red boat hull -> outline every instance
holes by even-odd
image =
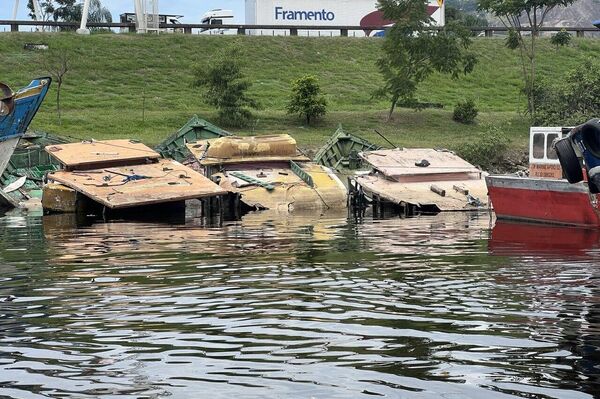
[[[486,181],[490,200],[498,219],[507,219],[580,226],[600,226],[600,212],[592,203],[596,196],[590,194],[586,183],[571,184],[564,180],[527,178],[522,178],[510,176],[487,176]]]

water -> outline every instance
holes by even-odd
[[[592,398],[600,389],[600,334],[599,233],[574,229],[498,225],[492,232],[487,215],[454,215],[355,222],[340,214],[316,218],[249,214],[240,222],[227,223],[221,228],[204,228],[191,219],[184,225],[120,222],[78,227],[67,217],[26,216],[16,213],[0,219],[0,397],[145,398],[376,398]]]

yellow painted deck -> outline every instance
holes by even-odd
[[[270,165],[266,164],[254,165],[249,164],[226,168],[225,171],[212,175],[220,180],[220,186],[227,191],[241,194],[241,201],[249,206],[259,209],[268,209],[280,211],[287,211],[313,209],[324,209],[343,208],[347,206],[347,196],[346,189],[343,184],[331,170],[312,163],[302,163],[298,165],[313,178],[314,187],[311,187],[295,174],[286,163],[275,163]],[[274,185],[274,190],[268,190],[264,187],[245,181],[232,175],[231,172],[238,172],[261,181],[266,184]]]
[[[288,135],[284,134],[282,135],[254,136],[248,137],[229,136],[216,139],[206,140],[195,143],[187,143],[187,147],[200,164],[206,166],[224,164],[255,162],[266,162],[287,161],[291,160],[298,161],[311,161],[308,157],[300,153],[297,147],[295,139]]]

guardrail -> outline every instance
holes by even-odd
[[[306,31],[310,37],[310,32],[316,32],[328,31],[333,32],[338,31],[341,36],[350,36],[349,32],[382,31],[390,28],[383,26],[338,26],[276,25],[258,25],[236,24],[219,25],[199,24],[160,24],[160,29],[171,29],[181,31],[186,34],[192,34],[193,30],[214,30],[219,29],[236,31],[238,35],[244,35],[261,31],[281,31],[292,36],[297,36],[299,31]],[[54,21],[12,20],[0,20],[0,26],[10,26],[10,32],[18,32],[21,26],[28,26],[76,29],[80,27],[78,23]],[[600,29],[593,27],[541,27],[539,32],[557,32],[564,29],[569,32],[575,32],[577,37],[584,37],[586,32],[596,32],[600,33]],[[127,22],[119,22],[115,23],[88,23],[88,28],[126,29],[130,32],[136,32],[135,24]],[[509,29],[505,27],[470,27],[474,33],[483,33],[486,37],[490,37],[497,33],[506,33]],[[518,29],[525,32],[532,32],[531,28],[525,27]],[[438,27],[431,27],[430,30],[442,30]]]

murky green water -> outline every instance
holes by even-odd
[[[249,214],[240,222],[227,223],[221,228],[204,228],[191,219],[184,225],[141,223],[108,223],[76,228],[68,218],[10,215],[0,219],[0,397],[156,398],[170,395],[175,398],[393,398],[590,398],[600,391],[600,246],[597,231],[502,225],[490,231],[488,215],[458,215],[357,222],[333,214],[316,220],[300,216],[286,218]]]

